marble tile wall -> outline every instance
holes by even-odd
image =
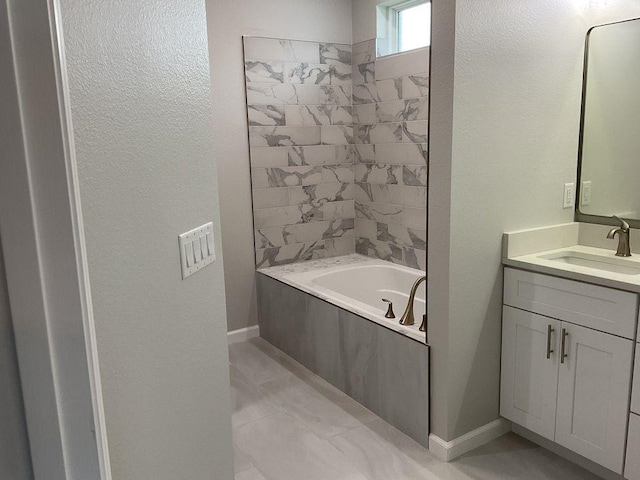
[[[420,269],[426,269],[426,202],[428,171],[427,157],[428,85],[428,55],[423,50],[376,59],[375,40],[354,44],[352,50],[353,110],[355,161],[354,167],[356,252],[363,254]]]
[[[247,106],[255,232],[256,266],[261,267],[352,253],[355,247],[354,167],[351,65],[351,45],[244,37]]]
[[[375,40],[351,45],[244,37],[247,106],[257,267],[265,267],[356,252],[421,269],[426,268],[426,198],[427,176],[428,56],[424,50],[376,59]]]

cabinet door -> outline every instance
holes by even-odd
[[[569,324],[563,322],[561,336],[566,333],[564,350],[567,356],[560,365],[556,429],[555,442],[617,473],[622,473],[629,406],[633,342],[622,338]]]
[[[625,478],[632,480],[640,480],[640,416],[631,413],[629,423],[629,430],[627,452],[627,458],[625,470]]]
[[[559,337],[561,322],[542,316],[510,307],[504,306],[503,313],[502,362],[501,383],[501,415],[506,418],[548,439],[553,440],[555,431],[559,352]],[[548,349],[553,351],[547,355]]]

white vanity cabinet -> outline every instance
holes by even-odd
[[[629,422],[629,428],[627,450],[627,459],[625,469],[625,477],[630,480],[640,480],[640,343],[636,347],[636,355],[632,393],[631,412]]]
[[[506,267],[503,318],[501,413],[504,417],[617,473],[623,474],[630,401],[633,355],[637,312],[637,294],[514,269]]]

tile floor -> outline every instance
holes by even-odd
[[[261,339],[230,345],[231,379],[236,480],[398,480],[413,479],[436,480],[539,480],[596,480],[597,477],[516,435],[508,434],[450,463],[441,462],[422,447],[368,410]]]

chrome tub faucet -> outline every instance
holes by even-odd
[[[616,256],[625,257],[631,257],[629,236],[630,228],[629,224],[624,220],[614,215],[612,217],[620,221],[621,225],[620,227],[611,229],[608,233],[607,236],[608,239],[614,239],[616,234],[618,235],[618,245],[617,249]]]

